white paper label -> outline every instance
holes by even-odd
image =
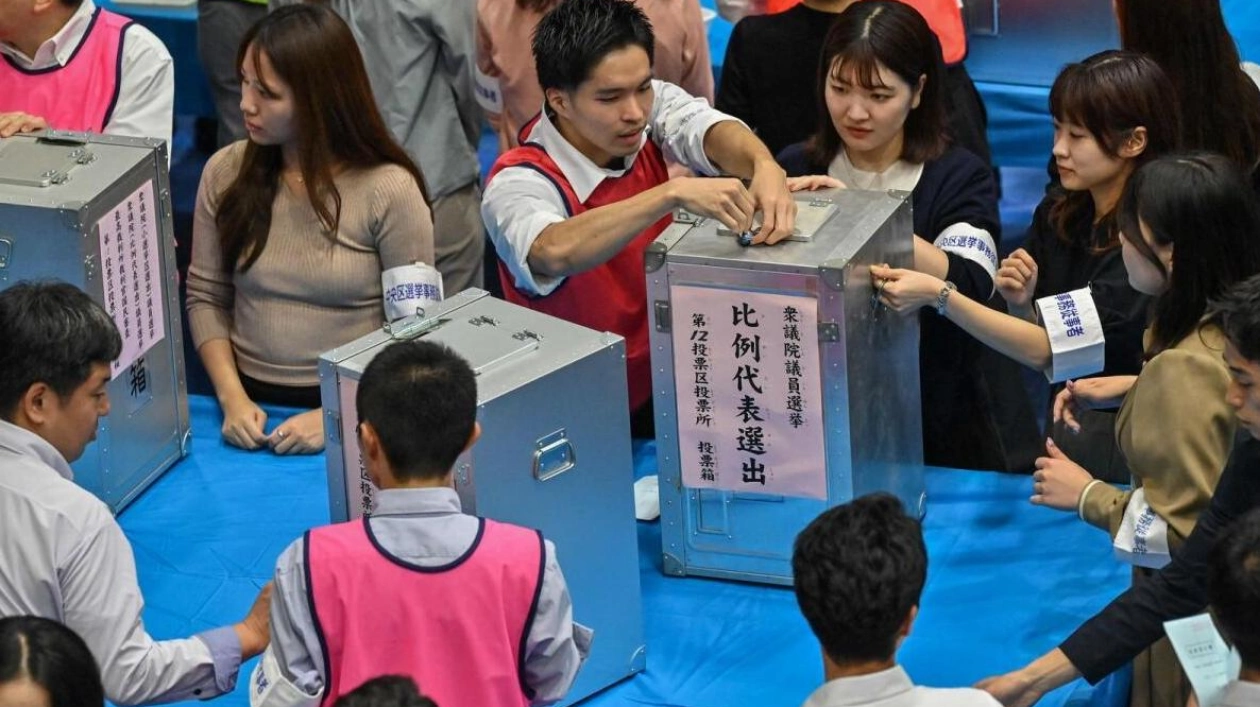
[[[503,102],[499,78],[484,74],[474,63],[474,73],[475,83],[474,88],[476,101],[481,108],[490,113],[498,114],[503,112]]]
[[[368,475],[358,443],[357,427],[358,423],[356,399],[359,381],[342,377],[339,381],[339,396],[341,419],[342,458],[348,520],[371,514],[378,491]]]
[[[1191,684],[1201,707],[1212,707],[1219,703],[1226,685],[1237,676],[1237,671],[1231,672],[1230,650],[1216,628],[1209,614],[1202,614],[1164,623],[1166,633]]]
[[[1167,536],[1168,532],[1168,523],[1154,511],[1146,501],[1143,488],[1137,488],[1131,496],[1113,544],[1117,557],[1130,564],[1155,569],[1161,568],[1171,561]]]
[[[391,268],[382,272],[382,289],[386,319],[391,322],[405,317],[414,316],[443,299],[443,281],[440,273],[429,264],[417,263]]]
[[[1088,287],[1072,291],[1042,298],[1035,302],[1049,338],[1052,355],[1052,366],[1046,374],[1052,384],[1100,372],[1105,365],[1105,340],[1101,321]]]
[[[946,228],[937,238],[933,244],[944,252],[951,253],[978,264],[987,272],[991,280],[995,278],[998,262],[996,248],[993,238],[987,231],[965,223],[957,223]]]
[[[165,336],[165,317],[162,306],[162,286],[160,260],[159,221],[152,182],[147,182],[104,216],[98,223],[105,309],[115,321],[123,340],[122,353],[112,364],[111,377],[116,378]]]
[[[816,302],[813,298],[712,288],[675,286],[670,291],[674,338],[674,364],[681,464],[685,486],[826,499],[827,491]]]

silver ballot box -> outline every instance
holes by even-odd
[[[909,268],[913,256],[911,207],[908,193],[832,190],[798,195],[797,231],[788,241],[772,246],[744,246],[718,222],[682,214],[650,247],[645,255],[658,453],[664,571],[673,575],[696,575],[789,585],[794,536],[822,511],[873,491],[896,494],[911,513],[922,514],[925,499],[921,434],[917,318],[900,316],[876,304],[868,267],[876,263]]]
[[[371,360],[392,341],[422,338],[445,344],[467,359],[477,375],[478,415],[483,437],[455,465],[455,484],[464,512],[541,530],[554,543],[573,600],[575,620],[595,629],[592,651],[565,702],[571,704],[644,669],[646,663],[633,489],[633,464],[629,436],[624,340],[496,299],[481,290],[469,289],[427,310],[424,317],[411,317],[320,356],[321,391],[324,410],[331,519],[336,522],[358,517],[370,509],[375,491],[363,468],[357,443],[355,397],[361,375]]]
[[[103,305],[116,322],[124,343],[122,354],[113,366],[108,390],[112,412],[100,421],[96,440],[73,466],[75,481],[119,512],[188,451],[190,431],[176,273],[166,146],[163,141],[61,132],[48,132],[0,140],[0,290],[23,280],[58,279],[81,288]]]

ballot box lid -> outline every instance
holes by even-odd
[[[159,183],[168,184],[167,147],[162,139],[124,137],[65,131],[43,131],[0,139],[0,204],[29,207],[77,210],[103,196],[108,200],[110,188],[134,170],[152,171],[156,165],[160,174]]]
[[[714,219],[699,218],[685,212],[675,214],[675,223],[649,246],[645,259],[645,269],[651,273],[668,262],[731,267],[806,274],[816,273],[821,269],[842,269],[877,232],[889,226],[912,229],[912,218],[901,221],[895,218],[900,209],[910,210],[910,193],[901,191],[864,191],[841,189],[794,193],[798,208],[798,229],[789,239],[773,246],[743,246],[738,236]]]

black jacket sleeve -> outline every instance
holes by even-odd
[[[1074,666],[1093,684],[1125,664],[1164,633],[1163,622],[1202,612],[1206,608],[1205,581],[1208,555],[1221,533],[1237,518],[1260,504],[1260,442],[1249,437],[1235,447],[1207,510],[1203,513],[1186,542],[1168,565],[1148,581],[1134,587],[1118,597],[1101,612],[1080,627],[1059,646]]]
[[[992,255],[996,260],[996,247],[1001,238],[1001,224],[999,215],[997,186],[991,169],[971,153],[960,148],[952,148],[942,157],[926,164],[918,186],[914,190],[915,227],[917,235],[932,243],[946,229],[955,224],[965,223],[988,232],[992,237],[995,250]],[[993,292],[993,280],[988,271],[979,264],[953,253],[947,253],[949,265],[946,279],[954,283],[962,294],[981,302],[988,302]]]

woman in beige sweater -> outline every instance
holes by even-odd
[[[222,433],[226,442],[249,450],[267,447],[280,454],[318,452],[324,445],[316,360],[320,354],[379,328],[383,321],[382,272],[417,262],[434,263],[432,223],[420,171],[390,136],[377,109],[355,40],[338,15],[321,6],[297,5],[275,12],[256,24],[244,38],[239,60],[242,78],[242,109],[249,138],[216,152],[204,170],[197,199],[187,304],[193,340],[212,381],[224,415]],[[267,415],[255,401],[307,408],[266,433]]]

